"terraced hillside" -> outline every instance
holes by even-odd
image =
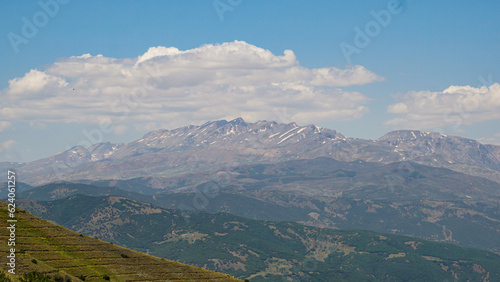
[[[16,260],[15,271],[16,275],[6,274],[16,281],[21,275],[35,271],[49,275],[54,278],[67,279],[74,281],[209,281],[240,281],[229,276],[229,275],[159,258],[128,249],[74,232],[18,209],[16,213],[15,246],[15,254]],[[2,264],[1,269],[6,273],[8,269],[5,260],[10,251],[8,240],[11,232],[6,228],[9,224],[6,203],[0,202],[0,250],[2,254]]]

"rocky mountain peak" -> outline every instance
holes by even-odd
[[[247,124],[244,120],[243,118],[239,117],[235,119],[228,122],[234,125],[247,125]]]
[[[299,126],[294,122],[287,124],[279,124],[273,121],[260,121],[253,123],[247,123],[241,117],[230,121],[222,120],[208,122],[200,126],[188,126],[171,130],[160,130],[152,131],[136,142],[144,144],[149,147],[168,147],[172,148],[182,146],[199,146],[211,144],[222,145],[233,145],[247,142],[251,140],[259,139],[259,143],[264,143],[268,145],[286,143],[286,139],[293,139],[298,142],[297,138],[302,139],[310,137],[315,134],[319,134],[327,138],[334,139],[337,137],[346,138],[333,130],[325,129],[312,125],[304,126]]]

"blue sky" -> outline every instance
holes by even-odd
[[[478,139],[483,142],[500,144],[500,94],[499,89],[500,1],[253,1],[247,0],[185,1],[70,1],[42,0],[38,1],[3,1],[0,15],[0,161],[25,162],[55,154],[84,141],[131,142],[154,128],[169,128],[211,120],[241,116],[252,122],[257,120],[296,121],[300,124],[312,123],[337,130],[347,136],[375,139],[394,129],[438,130],[444,133]],[[162,69],[162,85],[155,85],[136,106],[130,106],[126,117],[112,110],[111,104],[145,82],[147,65]],[[350,46],[358,51],[347,58],[340,46]],[[357,45],[358,28],[370,41]],[[39,30],[22,35],[27,21]],[[99,126],[106,118],[113,130],[101,130]],[[133,63],[147,53],[141,66]],[[24,43],[11,43],[13,36]],[[39,3],[49,5],[45,11]],[[197,66],[211,71],[198,71]],[[131,76],[122,81],[121,75]],[[382,15],[378,22],[375,14]]]

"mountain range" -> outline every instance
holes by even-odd
[[[241,117],[230,121],[223,120],[208,122],[199,126],[192,125],[170,130],[156,130],[144,135],[141,139],[125,144],[103,143],[95,144],[89,147],[76,146],[64,152],[42,159],[26,163],[0,163],[0,168],[16,169],[23,177],[24,182],[31,185],[39,185],[59,181],[102,180],[119,180],[141,177],[170,177],[182,174],[206,171],[222,170],[239,165],[273,163],[297,159],[311,159],[324,156],[347,162],[360,160],[385,164],[396,162],[412,162],[435,167],[444,167],[455,171],[485,178],[500,183],[500,146],[483,144],[474,140],[432,132],[424,132],[413,130],[401,130],[391,132],[376,140],[370,140],[347,137],[333,130],[312,125],[300,126],[295,123],[282,124],[271,121],[261,121],[247,124]]]

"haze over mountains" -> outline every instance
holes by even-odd
[[[88,148],[77,146],[54,156],[23,164],[0,163],[1,167],[16,168],[23,177],[23,181],[34,186],[57,181],[128,179],[138,177],[170,177],[182,174],[227,168],[246,164],[273,163],[296,159],[311,159],[324,156],[347,162],[359,160],[386,164],[409,161],[434,167],[443,167],[475,176],[483,177],[500,183],[500,146],[482,144],[474,140],[432,132],[424,132],[413,130],[401,130],[391,132],[376,140],[369,140],[347,137],[333,130],[312,125],[300,126],[295,123],[283,124],[270,121],[263,121],[248,123],[240,118],[229,121],[221,120],[206,123],[200,126],[187,126],[171,130],[156,130],[144,135],[141,139],[125,144],[99,143]]]

